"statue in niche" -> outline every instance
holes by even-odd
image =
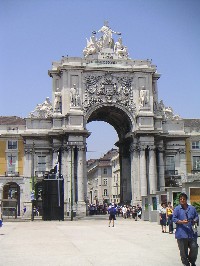
[[[81,104],[80,96],[78,92],[78,90],[75,83],[74,85],[73,83],[73,86],[70,90],[70,96],[71,106],[80,106]]]
[[[116,55],[118,55],[119,58],[125,58],[123,57],[127,58],[128,56],[128,54],[127,47],[122,44],[122,39],[121,36],[115,44],[114,47],[114,51]]]
[[[102,32],[103,34],[104,35],[100,38],[99,42],[101,46],[101,48],[113,48],[114,46],[114,42],[112,37],[112,33],[114,33],[118,35],[121,35],[121,33],[113,31],[109,26],[108,23],[108,21],[105,21],[104,24],[104,26],[96,32]],[[96,33],[95,31],[94,33]]]
[[[147,89],[146,91],[144,86],[142,86],[142,89],[140,91],[140,99],[139,97],[140,105],[141,107],[145,107],[149,101],[148,93]]]
[[[59,88],[57,88],[54,94],[54,112],[61,112],[61,93]]]

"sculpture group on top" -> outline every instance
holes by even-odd
[[[53,109],[52,104],[50,101],[49,97],[47,97],[45,101],[41,104],[37,104],[36,108],[29,114],[30,119],[31,118],[45,118],[52,117],[53,113]]]
[[[91,55],[97,54],[108,48],[112,49],[114,53],[117,57],[121,59],[124,58],[128,59],[128,52],[127,47],[123,45],[121,36],[119,37],[117,42],[114,42],[114,40],[112,37],[113,32],[114,34],[121,35],[121,33],[120,32],[116,32],[111,29],[108,24],[108,21],[105,21],[103,27],[97,31],[93,31],[92,34],[94,34],[90,37],[89,41],[87,38],[87,46],[84,48],[83,53],[85,58],[86,58]],[[102,33],[103,35],[98,39],[96,38],[96,34],[98,33]]]
[[[162,119],[171,120],[179,120],[182,118],[178,115],[175,115],[172,108],[170,107],[166,107],[163,102],[162,99],[158,104],[154,103],[154,112],[158,115],[162,116],[164,118]]]

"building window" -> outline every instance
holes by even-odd
[[[193,156],[193,170],[200,170],[200,156]]]
[[[107,185],[108,181],[107,179],[103,179],[103,184],[106,185]]]
[[[108,192],[107,194],[107,189],[104,189],[104,196],[107,196]]]
[[[106,174],[107,174],[107,168],[104,168],[103,173]]]
[[[17,172],[17,156],[12,154],[8,154],[7,157],[7,168],[8,174],[13,174]]]
[[[16,150],[17,148],[17,141],[9,140],[8,141],[8,149],[11,150]]]
[[[195,141],[193,142],[192,143],[192,149],[200,149],[200,141]]]
[[[37,167],[39,172],[40,171],[43,172],[41,171],[46,171],[46,156],[42,155],[39,155],[38,158],[38,167]]]
[[[166,170],[169,171],[174,171],[175,169],[175,157],[173,156],[167,156],[166,159]]]

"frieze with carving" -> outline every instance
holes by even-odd
[[[129,110],[129,111],[134,112],[136,108],[136,105],[133,100],[133,91],[132,84],[133,78],[128,76],[122,77],[117,77],[109,73],[105,74],[107,75],[101,76],[89,75],[85,77],[85,94],[84,109],[86,112],[89,108],[95,104],[99,104],[106,103],[111,104],[116,103],[125,107]]]

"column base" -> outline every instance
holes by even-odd
[[[86,215],[86,203],[83,201],[79,201],[78,203],[77,201],[76,211],[77,209],[76,216],[80,218],[82,217],[85,217]]]

